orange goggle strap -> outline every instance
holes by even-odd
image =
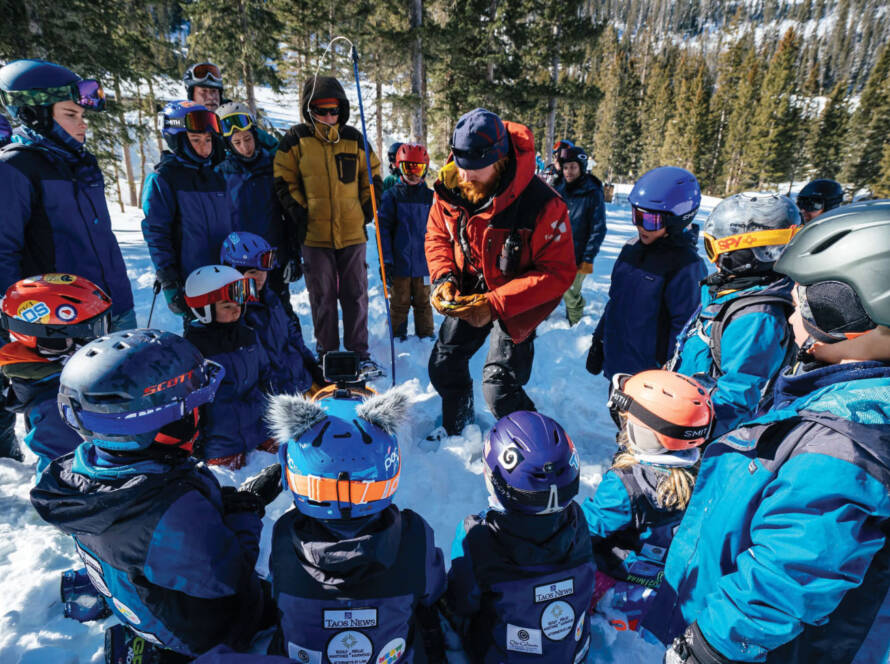
[[[788,243],[800,229],[799,225],[783,229],[772,229],[732,235],[718,239],[706,233],[703,234],[705,247],[708,259],[713,263],[722,254],[738,250],[767,246],[783,245]]]
[[[311,475],[300,475],[287,468],[286,473],[289,488],[295,494],[306,498],[311,501],[321,503],[329,502],[339,504],[362,505],[389,498],[394,495],[398,487],[401,467],[400,466],[393,478],[387,480],[367,481],[329,478]]]

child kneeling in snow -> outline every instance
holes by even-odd
[[[452,558],[446,602],[447,614],[458,631],[472,662],[486,664],[530,661],[529,656],[538,656],[542,662],[581,662],[590,646],[587,612],[593,587],[595,571],[587,525],[579,505],[573,500],[579,489],[580,465],[574,445],[559,423],[537,412],[517,411],[497,421],[484,447],[484,470],[492,507],[478,515],[469,516],[459,525],[452,549]]]
[[[7,407],[24,415],[26,434],[23,441],[38,458],[37,475],[41,474],[53,459],[73,451],[82,441],[79,435],[62,422],[56,401],[59,387],[59,377],[65,364],[78,349],[95,338],[108,334],[112,301],[99,287],[85,278],[67,274],[47,274],[20,280],[9,287],[2,301],[2,328],[9,331],[12,341],[0,347],[0,366],[5,377],[10,380],[12,400],[7,399]]]
[[[213,402],[205,407],[203,415],[205,422],[195,453],[212,465],[218,465],[237,470],[245,464],[247,453],[269,443],[269,436],[263,420],[270,369],[269,359],[254,330],[244,324],[242,319],[246,303],[257,298],[255,282],[230,266],[212,265],[195,269],[185,283],[185,299],[196,319],[186,325],[185,336],[203,355],[225,367],[225,376]]]
[[[289,314],[279,297],[267,284],[267,277],[277,264],[276,250],[261,236],[247,232],[242,231],[229,234],[222,246],[220,257],[222,263],[233,267],[245,276],[255,281],[258,301],[247,303],[244,319],[248,326],[252,327],[269,357],[270,363],[270,394],[313,393],[326,384],[322,371],[314,355],[305,345],[299,320]]]
[[[650,370],[635,375],[615,374],[609,407],[617,412],[622,426],[618,438],[623,450],[616,457],[611,468],[604,476],[594,496],[585,500],[582,506],[592,539],[597,576],[592,608],[614,587],[611,607],[626,615],[625,629],[636,630],[654,599],[655,590],[661,581],[668,548],[692,494],[701,445],[707,440],[713,421],[714,411],[708,392],[695,380],[670,371]]]
[[[395,430],[407,411],[407,396],[393,389],[357,405],[349,400],[328,400],[328,413],[318,404],[297,396],[272,396],[268,417],[280,446],[279,455],[296,508],[283,515],[274,526],[269,564],[274,595],[280,611],[280,646],[271,648],[302,662],[445,662],[442,631],[433,605],[445,591],[444,558],[425,519],[410,510],[400,510],[391,502],[399,482],[401,459]]]

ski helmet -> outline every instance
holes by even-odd
[[[787,275],[798,283],[809,287],[820,282],[833,281],[842,282],[852,288],[871,320],[879,325],[890,326],[890,201],[878,200],[861,202],[838,208],[822,216],[818,220],[805,226],[791,241],[775,265],[776,271]]]
[[[554,144],[552,150],[553,159],[557,158],[561,150],[569,148],[574,147],[574,145],[572,141],[565,139],[561,140],[557,140]]]
[[[186,88],[188,100],[193,100],[194,96],[194,88],[198,86],[217,89],[220,91],[220,98],[222,98],[223,92],[223,79],[219,67],[212,63],[208,62],[195,64],[190,66],[186,71],[183,78],[183,82]]]
[[[704,444],[710,436],[714,415],[714,408],[708,391],[694,379],[667,370],[647,370],[632,376],[628,374],[615,374],[608,407],[626,415],[627,438],[632,451],[639,454],[661,454],[686,451]],[[692,457],[692,464],[698,459],[697,451]]]
[[[396,164],[398,171],[404,175],[415,175],[419,177],[425,177],[429,164],[429,156],[427,150],[423,145],[417,144],[410,144],[404,143],[399,148],[396,157]]]
[[[555,420],[536,412],[528,411],[517,411],[500,419],[490,432],[483,451],[486,484],[491,495],[496,498],[505,509],[530,514],[546,514],[560,511],[571,503],[579,488],[580,464],[574,445],[566,432]]]
[[[790,199],[782,195],[768,192],[747,192],[734,195],[722,200],[709,215],[704,227],[704,242],[707,256],[721,271],[734,274],[768,272],[800,226],[800,214]]]
[[[390,505],[399,483],[401,464],[400,452],[395,432],[407,412],[408,398],[401,390],[395,389],[372,397],[360,404],[348,399],[328,399],[318,402],[298,396],[280,395],[271,398],[267,419],[280,445],[279,456],[285,471],[283,481],[286,488],[291,491],[297,510],[308,516],[321,519],[352,519],[376,514]]]
[[[107,334],[110,326],[111,298],[97,286],[87,279],[68,274],[51,273],[20,280],[8,288],[2,301],[2,327],[8,330],[13,339],[31,348],[35,348],[47,354],[58,354],[68,351],[78,342],[82,343]]]
[[[163,135],[170,150],[177,151],[182,147],[186,132],[192,132],[201,133],[208,132],[212,135],[218,136],[222,133],[218,116],[204,106],[192,101],[174,101],[168,103],[163,110]]]
[[[258,300],[255,281],[242,275],[239,271],[232,267],[223,265],[210,265],[195,269],[186,280],[184,289],[186,302],[197,319],[203,323],[210,323],[215,320],[214,303],[228,301],[242,305],[242,311],[245,302]]]
[[[84,108],[99,111],[105,109],[105,95],[100,83],[94,79],[83,79],[67,68],[60,65],[40,60],[28,59],[14,61],[0,68],[0,100],[11,116],[30,128],[42,134],[46,135],[53,126],[52,111],[53,104],[64,101],[73,101]]]
[[[190,342],[173,333],[149,329],[116,332],[93,341],[77,351],[67,362],[60,376],[58,403],[62,419],[86,440],[103,449],[114,451],[141,450],[157,443],[188,449],[197,434],[198,408],[212,400],[225,372],[222,366],[204,358]]]
[[[582,148],[576,146],[574,147],[562,148],[557,156],[557,160],[561,166],[569,162],[573,162],[578,163],[582,174],[586,172],[589,158]]]
[[[237,231],[229,234],[223,242],[220,253],[220,262],[236,268],[257,269],[268,271],[277,267],[277,250],[271,246],[263,237],[246,231]]]
[[[231,101],[222,105],[217,109],[216,113],[220,121],[221,135],[228,139],[237,131],[252,131],[256,137],[256,119],[248,106],[240,102],[232,102]]]
[[[10,124],[6,117],[0,114],[0,148],[10,142],[12,133],[12,129]]]
[[[387,153],[388,159],[390,164],[394,166],[396,163],[396,159],[399,148],[404,144],[401,142],[394,142],[388,147]]]
[[[796,203],[801,212],[826,212],[840,206],[843,201],[844,192],[842,186],[837,181],[830,179],[816,179],[806,184],[798,194]]]
[[[691,222],[698,210],[701,200],[700,186],[696,178],[691,172],[679,167],[665,166],[650,170],[637,180],[628,197],[632,210],[632,218],[635,225],[641,226],[649,232],[667,228],[668,234],[676,234]]]

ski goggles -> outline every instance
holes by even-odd
[[[72,101],[87,109],[99,111],[104,110],[106,102],[105,93],[100,83],[95,79],[83,79],[75,83],[59,86],[39,89],[4,91],[0,90],[0,100],[6,106],[18,107],[23,106],[47,106],[64,101]]]
[[[256,288],[256,282],[252,279],[246,277],[225,285],[215,290],[200,295],[186,296],[187,303],[190,307],[197,308],[204,307],[219,302],[233,302],[239,304],[243,304],[249,301],[257,301],[258,299]]]
[[[252,263],[250,267],[266,271],[274,269],[278,265],[277,254],[277,248],[273,248],[269,250],[256,255],[255,260],[250,262]]]
[[[771,229],[738,234],[717,238],[707,233],[703,233],[704,244],[707,256],[710,262],[715,263],[720,255],[742,249],[752,249],[758,247],[774,246],[787,244],[799,230],[798,225],[783,229]]]
[[[168,424],[184,418],[196,409],[212,400],[225,374],[224,368],[218,363],[205,359],[200,366],[188,374],[188,380],[197,387],[183,397],[174,398],[160,406],[148,406],[143,410],[136,412],[98,412],[84,410],[77,399],[60,390],[58,397],[59,412],[64,420],[86,438],[97,437],[112,440],[159,430]]]
[[[668,223],[674,216],[668,213],[652,211],[632,206],[632,220],[634,225],[642,227],[645,231],[657,231],[667,227]]]
[[[191,70],[192,77],[191,79],[194,84],[210,81],[221,84],[223,81],[221,72],[218,66],[211,63],[202,63],[193,66]]]
[[[255,125],[252,117],[246,114],[236,113],[220,118],[219,121],[222,135],[226,137],[232,136],[235,131],[246,131],[252,129]]]
[[[51,341],[65,339],[93,339],[107,335],[110,328],[110,313],[106,311],[85,321],[71,324],[55,324],[35,322],[28,322],[19,318],[11,317],[4,312],[2,314],[2,327],[13,333],[45,339],[49,341],[48,347],[54,347]]]
[[[189,132],[202,133],[209,132],[221,134],[221,128],[219,118],[214,112],[207,110],[195,110],[187,113],[183,116],[178,118],[165,118],[165,124],[166,128],[179,128],[184,129]]]
[[[409,162],[403,161],[399,163],[399,169],[402,174],[408,176],[408,175],[420,177],[426,176],[427,168],[427,164],[420,162]]]
[[[817,212],[822,211],[825,207],[825,200],[821,197],[798,196],[796,202],[798,209],[805,212]]]

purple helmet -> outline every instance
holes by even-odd
[[[492,429],[484,447],[485,477],[490,493],[508,510],[532,514],[546,514],[560,511],[570,503],[579,490],[580,463],[573,443],[563,428],[554,420],[537,412],[517,411],[500,419]]]
[[[631,205],[642,210],[663,214],[669,233],[676,233],[691,222],[700,206],[701,192],[699,184],[695,176],[685,169],[671,166],[664,166],[650,170],[637,180],[628,198]]]

